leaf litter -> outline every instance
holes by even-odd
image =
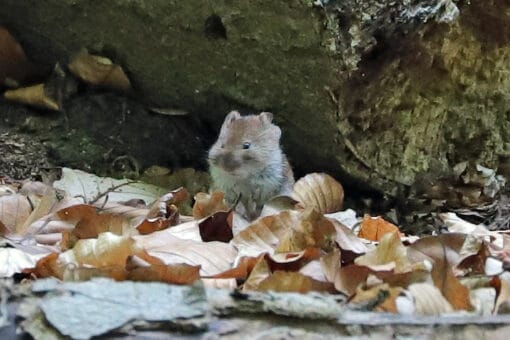
[[[6,278],[18,273],[37,282],[45,278],[56,278],[63,282],[81,281],[92,282],[100,278],[121,281],[155,282],[194,287],[200,282],[207,287],[237,289],[246,292],[280,292],[333,294],[348,300],[347,308],[376,312],[386,312],[409,315],[437,315],[456,313],[479,313],[483,305],[495,314],[504,310],[510,303],[510,281],[503,270],[508,262],[510,242],[501,233],[490,231],[482,225],[474,225],[451,213],[442,216],[451,233],[412,239],[401,232],[398,227],[377,216],[356,217],[353,211],[331,211],[331,207],[342,207],[344,194],[319,195],[323,201],[296,202],[298,195],[289,200],[279,198],[277,204],[271,203],[273,212],[237,229],[235,212],[225,204],[222,193],[196,194],[193,208],[183,206],[188,203],[186,190],[182,187],[171,191],[138,182],[97,177],[80,171],[63,168],[63,178],[50,186],[28,181],[22,188],[5,187],[0,198],[0,229],[4,247],[0,249],[0,257],[6,257],[1,273]],[[308,190],[323,190],[323,182],[307,181]],[[51,324],[65,334],[75,334],[73,329],[65,329],[50,320]],[[488,273],[488,266],[502,270]],[[180,211],[193,211],[193,216],[184,215]],[[42,311],[50,319],[49,306]],[[307,200],[317,194],[304,195]],[[482,295],[483,288],[490,293]],[[342,200],[335,203],[326,200]]]

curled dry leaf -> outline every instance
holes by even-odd
[[[340,248],[340,249],[350,251],[357,254],[361,254],[365,253],[369,250],[364,242],[358,237],[347,227],[335,219],[330,219],[334,226],[336,231],[336,238],[335,240]]]
[[[201,219],[208,216],[220,211],[228,211],[229,209],[224,199],[225,193],[218,191],[216,191],[211,194],[201,192],[197,193],[194,197],[195,201],[193,208],[193,217],[196,219]]]
[[[306,207],[311,207],[322,213],[333,213],[341,210],[343,206],[344,192],[342,185],[329,175],[322,173],[313,173],[305,176],[297,181],[294,186],[292,197],[303,204]]]
[[[370,240],[375,241],[379,241],[385,234],[390,233],[395,233],[400,234],[400,231],[398,227],[391,223],[386,221],[380,216],[376,217],[371,217],[370,215],[366,214],[363,219],[361,226],[361,229],[358,236]]]
[[[125,236],[119,236],[109,232],[105,232],[98,235],[97,239],[88,239],[78,240],[73,248],[61,254],[58,260],[58,264],[63,267],[73,264],[84,265],[88,265],[96,267],[103,267],[115,265],[120,266],[124,266],[128,257],[139,254],[141,250],[135,241],[129,237]]]
[[[156,231],[165,229],[170,226],[178,224],[179,220],[179,211],[176,205],[178,205],[186,200],[188,196],[187,190],[183,188],[179,188],[161,197],[152,204],[146,217],[137,227],[137,230],[142,234],[148,234]]]
[[[4,227],[4,228],[0,228],[0,232],[3,229],[7,235],[15,234],[19,234],[26,221],[32,212],[32,207],[26,196],[18,193],[5,195],[0,196],[0,221]]]
[[[46,93],[44,84],[37,84],[32,86],[5,91],[4,95],[5,99],[19,103],[56,111],[60,111],[61,107],[57,101]]]
[[[123,70],[119,65],[115,64],[109,59],[105,57],[89,54],[87,50],[84,49],[72,59],[68,66],[70,71],[76,76],[85,82],[92,85],[104,87],[120,91],[127,92],[131,90],[131,85],[129,80]]]
[[[262,253],[267,253],[272,254],[276,252],[282,253],[302,251],[308,247],[317,247],[327,251],[334,248],[334,242],[336,234],[335,228],[332,223],[321,214],[310,208],[301,212],[291,211],[284,211],[279,214],[258,219],[250,226],[236,235],[231,243],[240,251],[241,256],[251,256],[255,257]]]

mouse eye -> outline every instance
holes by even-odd
[[[242,146],[243,150],[244,148],[245,150],[250,148],[251,144],[252,143],[246,142],[244,142]]]

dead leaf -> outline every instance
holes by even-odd
[[[306,207],[313,208],[322,213],[331,213],[339,211],[342,209],[344,197],[344,191],[342,185],[329,175],[324,173],[313,173],[305,176],[300,179],[295,183],[292,197],[296,200],[300,202]]]
[[[435,286],[431,284],[427,283],[416,283],[409,286],[408,289],[411,295],[414,299],[415,305],[415,310],[416,314],[423,315],[439,315],[447,313],[452,313],[454,310],[452,306],[444,297],[439,289]]]
[[[218,279],[228,279],[232,278],[237,279],[246,279],[250,274],[257,264],[261,259],[265,258],[265,254],[262,254],[258,257],[242,257],[236,267],[215,275],[211,278]]]
[[[109,59],[105,57],[89,54],[87,50],[83,49],[72,59],[68,66],[69,70],[76,76],[85,82],[93,85],[107,88],[124,92],[129,92],[131,89],[131,85],[129,80],[123,70],[119,65],[115,64]]]
[[[510,313],[510,279],[509,275],[505,272],[505,273],[493,279],[493,283],[496,287],[498,294],[494,309],[494,314],[506,314]]]
[[[195,203],[193,207],[193,217],[198,220],[204,218],[213,214],[220,211],[228,211],[229,209],[224,199],[225,193],[218,191],[216,191],[211,194],[200,192],[195,195]]]
[[[338,272],[334,278],[334,284],[336,289],[346,295],[350,296],[354,294],[359,286],[365,282],[369,274],[373,271],[364,266],[359,266],[354,264],[339,268]]]
[[[186,200],[188,196],[187,190],[183,188],[179,188],[161,197],[152,204],[145,219],[137,226],[137,230],[142,234],[146,234],[165,229],[171,226],[178,224],[179,220],[179,211],[176,205],[178,205]]]
[[[399,235],[396,233],[388,233],[383,236],[378,246],[374,250],[367,253],[366,254],[355,259],[355,264],[365,266],[375,271],[384,271],[393,270],[397,273],[407,272],[412,270],[412,265],[407,255],[406,247],[401,243]]]
[[[212,276],[230,269],[233,262],[236,257],[237,253],[232,245],[220,242],[211,242],[205,243],[201,241],[200,242],[178,238],[171,232],[175,227],[145,235],[140,235],[132,236],[139,246],[145,250],[152,256],[160,259],[166,264],[176,264],[185,263],[194,266],[201,266],[201,275],[206,276]]]
[[[47,95],[44,84],[37,84],[28,87],[20,88],[6,91],[4,94],[5,99],[19,103],[56,111],[60,111],[61,107],[57,101],[51,97]]]
[[[229,211],[220,211],[213,214],[208,217],[202,221],[198,224],[200,232],[201,238],[204,242],[218,241],[228,243],[233,237],[232,228],[233,218],[233,214],[231,210]]]
[[[269,266],[264,256],[259,256],[257,261],[255,264],[242,288],[244,291],[249,290],[257,290],[261,282],[268,278],[271,273]]]
[[[257,290],[262,291],[291,292],[295,292],[304,294],[313,291],[319,291],[326,292],[331,291],[331,284],[317,281],[309,277],[297,272],[275,271],[274,273],[259,283]]]
[[[339,249],[335,249],[324,256],[320,258],[320,262],[322,270],[325,276],[329,282],[335,282],[335,277],[341,266],[341,253]]]
[[[7,235],[18,234],[21,230],[25,222],[28,218],[32,211],[32,207],[26,196],[18,193],[14,194],[4,195],[0,196],[0,221],[3,225],[5,230],[7,230]]]
[[[322,251],[318,248],[312,247],[307,247],[305,250],[297,252],[277,253],[271,255],[267,253],[265,258],[272,272],[279,270],[288,271],[297,271],[307,263],[311,261],[319,259]]]
[[[199,272],[200,270],[200,266],[193,266],[186,264],[175,264],[171,265],[153,265],[146,267],[140,267],[129,269],[128,279],[134,281],[154,281],[185,285],[188,284],[192,284],[200,278]]]
[[[361,239],[354,234],[350,229],[341,223],[334,219],[330,219],[334,226],[336,230],[336,237],[335,241],[336,241],[340,248],[340,249],[350,251],[357,254],[362,254],[367,252],[368,250],[367,246],[363,243]]]
[[[58,264],[63,267],[70,265],[88,265],[96,267],[104,267],[116,265],[119,266],[124,266],[128,257],[139,254],[141,250],[136,242],[128,236],[119,236],[109,232],[105,232],[98,235],[97,239],[82,239],[77,241],[73,248],[61,254],[58,260]]]
[[[57,214],[60,219],[64,221],[76,224],[75,228],[71,233],[79,239],[97,238],[100,233],[109,232],[120,235],[132,234],[133,229],[126,218],[122,216],[105,213],[101,213],[97,208],[89,205],[82,204],[73,206],[60,210]]]
[[[400,231],[398,227],[389,222],[385,221],[382,217],[372,217],[366,213],[363,220],[361,225],[361,229],[358,236],[369,240],[375,241],[379,241],[385,234],[390,233],[396,233],[400,235]]]

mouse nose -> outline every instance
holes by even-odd
[[[231,153],[224,153],[226,154],[219,155],[217,158],[217,164],[223,168],[227,171],[232,171],[236,169],[240,166],[240,162],[237,160],[235,158]]]

